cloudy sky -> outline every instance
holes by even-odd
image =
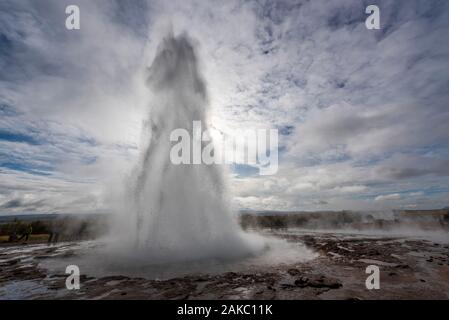
[[[307,210],[387,210],[393,208],[442,208],[449,204],[449,1],[362,1],[356,0],[326,1],[144,1],[100,0],[96,1],[2,0],[0,4],[0,214],[57,212],[84,213],[109,211],[115,193],[133,166],[141,148],[141,125],[147,111],[149,95],[144,83],[144,70],[152,61],[157,45],[170,23],[176,35],[186,31],[196,42],[203,75],[207,82],[210,102],[210,121],[216,128],[278,128],[280,133],[279,172],[274,176],[259,176],[244,166],[234,166],[230,173],[230,184],[235,207],[242,209]],[[81,12],[81,29],[69,31],[65,27],[65,7],[77,3]],[[381,13],[381,30],[366,30],[365,6],[377,3]]]

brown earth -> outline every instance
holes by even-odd
[[[66,243],[50,246],[44,244],[12,245],[0,247],[0,299],[195,299],[449,299],[449,245],[441,241],[394,237],[357,235],[331,233],[285,232],[269,232],[294,243],[300,242],[319,253],[318,257],[307,262],[284,264],[249,269],[243,272],[228,272],[216,275],[193,275],[165,280],[155,280],[127,277],[121,275],[102,277],[81,275],[81,288],[77,290],[67,290],[65,286],[66,274],[53,273],[39,266],[39,262],[49,259],[62,259],[76,254],[72,243]],[[368,290],[364,284],[368,275],[365,271],[368,265],[377,265],[380,269],[380,290]]]

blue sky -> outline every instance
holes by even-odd
[[[235,208],[270,210],[373,210],[435,208],[449,206],[449,3],[445,1],[225,1],[55,1],[4,1],[0,2],[0,213],[25,212],[104,212],[109,210],[135,162],[141,146],[141,128],[151,96],[144,84],[144,70],[151,63],[158,43],[170,22],[175,33],[188,32],[196,41],[203,75],[207,83],[211,108],[210,121],[215,128],[279,128],[281,151],[278,174],[271,176],[258,176],[248,166],[234,165],[229,182]],[[81,30],[70,31],[65,28],[65,6],[76,3],[81,9]],[[381,13],[381,30],[365,29],[365,7],[369,4],[379,5]]]

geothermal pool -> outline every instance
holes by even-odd
[[[85,275],[98,277],[119,275],[133,277],[139,277],[151,280],[162,280],[194,274],[207,274],[211,275],[234,271],[248,271],[260,268],[265,268],[273,265],[308,261],[317,257],[317,253],[300,243],[292,243],[280,238],[272,236],[266,236],[262,239],[267,243],[267,247],[257,254],[243,258],[206,258],[198,260],[192,259],[185,259],[181,261],[175,258],[170,260],[171,262],[160,263],[159,259],[151,260],[143,252],[141,258],[136,254],[126,254],[126,259],[118,260],[115,252],[111,258],[103,247],[108,244],[101,241],[88,241],[75,244],[71,243],[56,249],[55,257],[61,256],[65,259],[52,259],[44,260],[38,265],[52,273],[64,270],[67,265],[77,265]]]

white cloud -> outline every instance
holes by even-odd
[[[400,194],[396,193],[395,194],[381,195],[376,197],[375,200],[376,201],[388,201],[395,200],[399,200],[403,197]]]
[[[368,31],[364,25],[364,8],[359,1],[279,1],[266,3],[233,1],[137,1],[123,3],[113,0],[100,2],[80,1],[1,2],[0,24],[4,35],[14,46],[0,42],[0,65],[4,71],[0,77],[0,131],[20,133],[38,140],[35,144],[0,139],[0,164],[9,164],[0,168],[0,206],[17,205],[14,210],[61,211],[82,210],[89,211],[106,210],[115,187],[132,167],[139,145],[142,120],[148,111],[149,94],[144,84],[144,73],[169,20],[175,33],[186,31],[197,41],[202,71],[207,82],[211,107],[210,120],[213,127],[223,130],[234,128],[290,128],[280,138],[281,149],[278,175],[265,177],[232,176],[230,183],[237,207],[287,210],[342,209],[366,209],[413,205],[417,208],[447,206],[449,187],[448,121],[449,43],[443,40],[449,25],[449,4],[431,2],[424,4],[412,1],[399,10],[394,4],[383,2],[381,7],[384,24],[380,31]],[[64,5],[77,3],[81,10],[81,30],[77,33],[64,30]],[[15,163],[50,175],[37,175],[26,170],[14,170]],[[399,199],[384,200],[399,194],[405,195]]]

